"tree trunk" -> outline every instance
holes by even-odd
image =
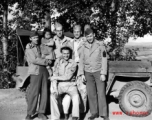
[[[8,61],[6,60],[8,53],[7,49],[8,47],[8,36],[7,23],[8,19],[7,21],[8,17],[7,19],[8,15],[8,6],[7,2],[9,1],[6,0],[3,7],[4,7],[3,20],[3,35],[2,42],[3,48],[4,62]]]
[[[112,48],[115,49],[116,48],[116,44],[117,40],[116,42],[117,38],[116,28],[117,26],[117,18],[118,20],[117,14],[119,1],[117,0],[112,0],[112,4],[111,5],[112,9],[111,18],[111,34],[112,44]]]
[[[45,13],[45,28],[47,28],[51,30],[51,22],[50,13],[51,12],[47,11]]]

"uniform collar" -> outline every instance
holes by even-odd
[[[99,42],[97,40],[93,40],[95,41],[91,44],[92,46],[92,48],[98,47],[99,46]],[[90,48],[90,42],[89,44],[87,40],[84,44],[85,47]]]
[[[95,40],[92,44],[91,48],[90,46],[91,45],[87,42],[84,43],[84,46],[89,49],[90,53],[90,55],[97,49],[99,49],[97,48],[101,46],[100,45],[99,41]]]
[[[55,37],[58,39],[55,39],[59,42],[63,43],[68,41],[67,37],[65,36],[64,35],[63,39],[61,39],[57,36]]]
[[[69,61],[65,61],[62,59],[59,61],[62,63],[72,63],[72,59],[67,60]]]
[[[81,37],[78,39],[74,38],[74,42],[81,42],[82,41]]]

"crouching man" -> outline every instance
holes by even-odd
[[[51,120],[59,120],[60,118],[60,113],[59,106],[60,102],[58,101],[61,95],[65,93],[70,95],[72,99],[72,106],[73,104],[72,113],[72,120],[77,120],[79,116],[79,97],[77,88],[75,84],[75,75],[77,67],[77,66],[74,60],[70,59],[70,57],[72,53],[72,49],[69,47],[65,46],[61,48],[62,58],[63,59],[57,60],[54,66],[54,70],[53,75],[51,78],[51,81],[57,81],[57,93],[55,94],[51,94]]]

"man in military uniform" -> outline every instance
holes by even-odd
[[[57,86],[58,91],[58,95],[54,94],[51,94],[51,120],[59,120],[60,118],[60,110],[58,105],[60,104],[59,100],[61,95],[67,93],[65,94],[69,94],[72,99],[73,106],[72,111],[72,120],[77,120],[79,117],[79,97],[77,89],[75,82],[75,74],[77,66],[77,65],[74,60],[70,59],[70,54],[72,53],[72,49],[70,47],[66,46],[65,46],[61,48],[62,57],[58,60],[55,62],[53,75],[50,80],[53,81],[57,81],[58,83],[58,88]]]
[[[66,46],[72,47],[70,48],[73,49],[73,40],[72,39],[68,37],[63,34],[64,33],[63,26],[59,23],[55,23],[55,32],[56,34],[53,39],[54,39],[55,43],[55,52],[56,58],[59,58],[61,56],[61,52],[60,51],[61,47]]]
[[[27,44],[26,50],[25,54],[28,62],[29,67],[28,70],[28,74],[30,74],[30,88],[28,93],[27,94],[27,113],[26,120],[32,120],[32,114],[33,116],[36,112],[36,110],[38,103],[38,99],[39,97],[39,102],[38,117],[43,120],[45,120],[47,119],[45,115],[44,115],[46,111],[48,95],[47,96],[48,87],[47,89],[48,79],[49,75],[47,70],[46,67],[48,65],[52,62],[46,59],[42,59],[41,56],[41,52],[39,44],[38,46],[39,37],[37,33],[35,32],[31,32],[30,37],[31,43]],[[40,94],[40,98],[39,96]]]
[[[107,112],[107,106],[105,92],[105,83],[107,72],[107,57],[106,53],[105,48],[102,42],[98,41],[95,39],[93,30],[91,28],[87,28],[85,32],[85,36],[87,41],[84,43],[81,49],[82,52],[80,58],[80,67],[78,72],[78,76],[84,76],[85,74],[85,78],[87,82],[86,86],[89,102],[90,111],[92,115],[87,119],[92,120],[100,116],[104,118],[104,120],[109,120],[109,118]]]
[[[75,25],[73,28],[74,40],[73,38],[74,46],[74,50],[73,48],[74,53],[73,58],[74,60],[77,64],[78,70],[79,68],[79,61],[80,57],[82,50],[81,52],[82,48],[81,50],[83,43],[87,40],[83,37],[81,37],[82,33],[81,30],[81,26],[79,25]],[[86,86],[84,82],[83,83],[83,79],[86,79],[83,76],[82,77],[78,77],[76,78],[76,82],[80,97],[80,119],[83,119],[85,116],[86,109],[87,99],[87,95]],[[63,99],[63,103],[62,101],[64,113],[65,115],[65,119],[63,120],[67,120],[68,118],[68,114],[71,101],[71,99],[69,95],[67,93]]]

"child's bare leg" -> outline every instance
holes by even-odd
[[[49,73],[50,78],[53,74],[53,71],[51,67],[49,66],[46,67]]]

